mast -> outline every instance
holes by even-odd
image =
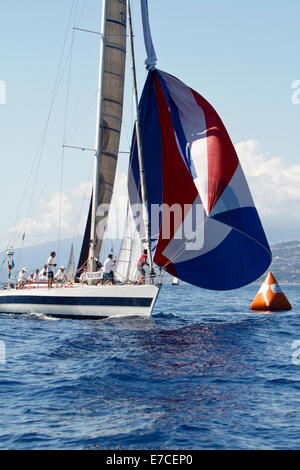
[[[127,10],[129,25],[130,46],[131,64],[133,87],[134,102],[135,122],[139,167],[140,179],[141,187],[142,207],[145,230],[146,241],[148,256],[149,263],[150,277],[151,282],[153,282],[153,262],[151,248],[151,242],[150,225],[148,208],[147,201],[147,196],[146,181],[145,177],[143,153],[142,144],[142,139],[139,118],[138,96],[137,89],[136,71],[135,64],[135,59],[133,39],[133,35],[131,13],[130,0],[127,0]]]
[[[94,271],[95,267],[95,258],[96,236],[96,214],[98,202],[99,184],[100,159],[101,157],[101,147],[102,129],[101,125],[103,117],[103,99],[104,77],[105,53],[106,29],[107,0],[103,0],[102,9],[102,20],[100,37],[101,39],[99,65],[97,109],[96,132],[95,158],[94,163],[93,188],[91,220],[91,230],[90,245],[88,261],[88,271]]]

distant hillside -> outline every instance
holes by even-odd
[[[293,241],[277,244],[271,247],[273,256],[273,260],[270,268],[279,283],[300,283],[300,241]],[[16,249],[14,259],[16,266],[14,273],[15,275],[24,265],[28,272],[34,272],[35,267],[41,268],[46,262],[51,250],[57,251],[57,241],[53,242],[49,241],[35,246],[24,247],[21,253],[20,249]],[[60,255],[59,264],[67,266],[72,242],[74,242],[75,259],[76,263],[79,257],[79,253],[81,248],[82,238],[79,237],[74,240],[71,238],[61,240],[60,247]],[[111,251],[117,255],[121,244],[121,240],[105,240],[103,244],[103,250],[100,256],[101,261]],[[0,269],[0,283],[5,282],[7,278],[7,265],[5,262]],[[166,274],[164,278],[164,282],[171,282],[171,277]],[[4,259],[5,254],[0,252],[0,263]],[[262,282],[265,276],[264,274],[257,282]]]
[[[33,272],[37,268],[41,269],[47,261],[48,258],[51,251],[58,251],[57,241],[50,241],[38,245],[25,247],[22,249],[16,249],[14,256],[15,269],[13,270],[13,274],[17,274],[22,267],[26,267],[28,273]],[[82,237],[70,238],[61,240],[60,245],[60,255],[57,261],[59,265],[63,265],[67,267],[72,243],[73,241],[75,259],[76,263],[78,262],[82,241]],[[120,240],[105,240],[103,243],[103,256],[107,256],[108,252],[112,251],[117,254],[118,254],[120,248],[121,242]],[[5,262],[0,268],[0,283],[7,281],[7,263]],[[0,255],[0,264],[4,259],[6,254],[2,252]]]
[[[300,283],[300,241],[292,241],[274,245],[271,249],[272,249],[273,259],[270,269],[273,273],[278,282],[295,283]]]
[[[41,269],[47,261],[50,251],[57,251],[58,249],[57,241],[50,241],[38,245],[25,247],[22,249],[16,249],[13,259],[16,266],[14,274],[20,270],[24,265],[29,273],[34,271],[37,268]],[[67,265],[73,238],[68,238],[60,241],[60,258],[59,263],[62,265]],[[6,261],[0,269],[0,277],[1,283],[7,279],[7,264]],[[79,251],[81,246],[82,237],[79,237],[74,240],[74,245],[75,257],[79,255]],[[5,258],[5,253],[0,253],[0,262]]]

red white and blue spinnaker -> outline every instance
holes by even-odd
[[[212,106],[198,93],[173,76],[160,70],[154,68],[149,71],[139,105],[139,113],[147,192],[148,213],[153,215],[153,207],[161,207],[160,221],[151,224],[151,247],[154,262],[172,275],[191,284],[213,290],[224,290],[236,288],[249,284],[263,274],[270,264],[272,258],[271,251],[234,146],[219,116]],[[134,132],[132,143],[128,184],[131,206],[141,203],[139,168],[136,137]],[[170,209],[177,207],[174,223],[170,223]],[[139,219],[139,227],[141,235],[145,232]],[[199,217],[198,207],[202,207],[202,217]],[[169,233],[166,234],[165,226],[170,226]],[[193,242],[193,237],[198,239],[197,243]],[[189,233],[188,226],[193,226]]]

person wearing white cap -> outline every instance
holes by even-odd
[[[55,279],[60,282],[67,282],[67,278],[65,272],[65,267],[63,266],[62,265],[55,275]]]
[[[18,278],[18,282],[17,289],[21,288],[22,286],[26,284],[27,281],[25,273],[26,273],[26,269],[24,266],[21,271],[19,273]]]

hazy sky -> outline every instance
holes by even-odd
[[[300,218],[300,131],[300,96],[291,84],[300,88],[299,50],[300,40],[300,0],[208,0],[148,0],[153,39],[158,57],[158,67],[176,76],[203,95],[215,108],[220,115],[236,147],[270,242],[299,239]],[[0,150],[2,174],[0,189],[1,213],[0,250],[5,249],[13,227],[19,227],[14,240],[15,247],[20,245],[21,233],[26,230],[26,245],[55,238],[59,232],[57,227],[61,168],[62,147],[68,77],[70,77],[70,90],[66,126],[67,144],[94,147],[99,40],[97,35],[72,31],[74,24],[83,28],[99,31],[101,18],[101,0],[16,0],[8,2],[0,0],[0,58]],[[71,236],[80,232],[84,224],[91,179],[92,153],[66,149],[64,154],[62,216],[61,236]],[[133,0],[135,38],[139,87],[141,91],[146,74],[144,67],[145,57],[138,0]],[[128,151],[132,127],[132,101],[128,74],[125,100],[124,125],[120,150]],[[62,62],[64,74],[59,75],[59,85],[43,146],[39,147],[48,115],[66,31],[66,46]],[[121,155],[118,171],[119,194],[125,199],[127,156]],[[73,42],[71,68],[68,59],[72,36]],[[67,26],[73,2],[75,7],[68,31]],[[39,168],[35,182],[34,177],[37,164]]]

